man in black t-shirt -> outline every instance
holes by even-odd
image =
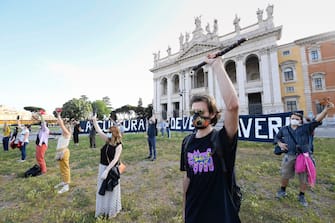
[[[238,209],[234,205],[232,198],[229,192],[229,187],[227,178],[225,174],[219,154],[224,157],[226,167],[231,171],[234,169],[237,139],[238,121],[238,111],[239,107],[237,95],[233,85],[226,72],[220,57],[214,59],[216,54],[210,54],[206,61],[211,67],[214,75],[217,79],[220,92],[225,104],[226,109],[224,113],[224,126],[216,135],[219,139],[220,148],[214,148],[212,137],[214,133],[214,127],[220,117],[219,112],[214,98],[207,95],[195,95],[191,100],[191,114],[193,114],[193,125],[197,132],[187,141],[187,136],[183,141],[181,155],[180,169],[186,172],[183,183],[184,201],[184,209],[183,214],[186,223],[206,222],[217,223],[239,223]]]

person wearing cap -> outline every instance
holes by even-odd
[[[324,108],[322,112],[317,115],[312,121],[307,123],[303,123],[303,115],[298,112],[293,112],[290,117],[290,125],[282,127],[275,136],[274,143],[278,145],[285,154],[283,157],[281,167],[281,188],[277,191],[276,198],[280,199],[287,196],[286,189],[289,183],[289,180],[293,178],[295,174],[295,165],[298,154],[305,153],[309,154],[312,152],[310,146],[310,138],[315,128],[321,125],[321,121],[325,118],[329,110],[334,108],[334,104],[328,101]],[[305,192],[307,188],[308,177],[307,172],[297,173],[299,180],[299,188],[298,201],[302,206],[307,207],[308,203],[305,197]]]

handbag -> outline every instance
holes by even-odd
[[[276,155],[280,155],[286,151],[284,151],[282,150],[279,145],[275,145],[274,150],[274,154]]]
[[[119,160],[113,168],[117,168],[119,173],[120,174],[124,173],[126,169],[126,165],[121,161]],[[107,145],[106,154],[107,160],[109,164],[110,162],[107,152],[109,148],[109,145]]]
[[[123,174],[124,173],[126,169],[126,165],[122,162],[120,160],[120,163],[118,167],[119,169],[120,174]]]

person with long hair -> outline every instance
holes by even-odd
[[[63,119],[61,117],[61,109],[56,109],[57,118],[57,122],[60,127],[62,132],[60,137],[58,139],[56,150],[56,154],[55,159],[58,161],[61,174],[62,181],[54,187],[56,189],[60,187],[62,189],[58,190],[58,194],[61,194],[65,192],[69,191],[69,185],[71,181],[70,168],[69,160],[70,158],[70,154],[69,145],[71,137],[71,127],[69,123],[64,123]]]
[[[96,204],[95,217],[103,216],[109,218],[115,217],[122,209],[121,202],[121,192],[120,179],[118,179],[116,184],[111,191],[105,191],[104,195],[101,195],[100,190],[104,181],[108,176],[113,167],[118,166],[120,162],[120,158],[122,151],[122,135],[120,130],[118,126],[114,126],[110,127],[108,134],[104,133],[101,129],[97,122],[96,115],[92,116],[93,124],[99,136],[105,141],[105,145],[101,148],[100,153],[100,161],[98,171],[97,185],[96,200]]]

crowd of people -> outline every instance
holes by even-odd
[[[221,113],[214,98],[209,95],[194,95],[191,99],[191,112],[195,131],[184,138],[181,144],[180,163],[180,170],[185,172],[183,180],[183,220],[188,223],[203,222],[223,222],[236,223],[241,222],[239,215],[239,207],[234,199],[231,175],[234,176],[235,158],[237,150],[239,114],[239,100],[235,89],[222,63],[222,59],[210,53],[206,59],[206,63],[211,67],[218,84],[222,99],[226,109],[223,115],[224,122],[221,130],[215,130],[215,126],[220,119]],[[104,132],[98,124],[96,115],[90,116],[89,138],[89,148],[96,149],[96,134],[105,142],[100,151],[100,158],[98,167],[95,217],[103,216],[109,218],[115,217],[122,210],[121,197],[120,172],[116,169],[119,165],[123,147],[123,130],[117,125],[112,125],[108,132]],[[313,119],[304,123],[302,114],[293,112],[290,118],[290,125],[282,127],[275,136],[274,143],[278,145],[284,154],[281,166],[281,175],[280,188],[274,196],[279,199],[286,197],[286,190],[290,181],[296,174],[295,167],[300,154],[313,158],[313,140],[315,128],[321,125],[329,110],[334,108],[334,104],[328,100],[323,111]],[[61,129],[61,134],[58,138],[55,158],[59,164],[61,182],[55,186],[57,193],[61,194],[69,191],[71,180],[69,143],[73,136],[74,145],[79,146],[79,134],[83,131],[78,121],[67,122],[61,118],[61,108],[56,110],[58,124]],[[30,126],[21,124],[19,117],[13,134],[7,122],[3,126],[3,148],[5,152],[9,152],[9,145],[15,142],[20,149],[20,162],[26,162],[26,148],[29,143]],[[156,139],[160,130],[161,136],[171,138],[169,120],[161,120],[159,125],[154,115],[148,119],[147,133],[148,153],[147,159],[153,161],[157,160]],[[41,122],[36,138],[35,146],[36,152],[36,160],[41,170],[42,175],[47,174],[47,165],[45,159],[45,154],[48,149],[49,128],[42,114],[36,114],[35,118]],[[309,171],[298,173],[299,185],[298,200],[303,207],[309,206],[304,196],[309,182]],[[313,164],[315,169],[315,158]]]

